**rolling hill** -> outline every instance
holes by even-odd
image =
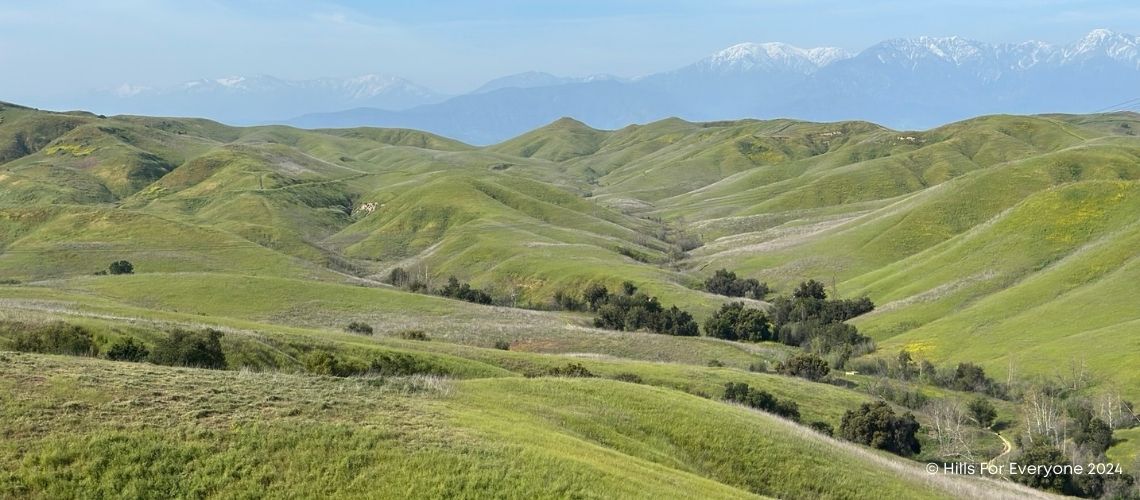
[[[445,491],[527,496],[546,490],[571,495],[654,495],[665,490],[703,496],[849,497],[924,492],[930,496],[1027,495],[1029,491],[973,479],[928,475],[913,464],[826,438],[787,421],[713,400],[727,382],[743,381],[798,402],[805,420],[837,425],[844,412],[869,400],[870,382],[852,375],[836,386],[758,372],[789,357],[790,346],[596,329],[585,313],[553,310],[558,292],[578,296],[592,282],[618,289],[625,280],[703,321],[731,298],[704,292],[699,284],[721,267],[765,281],[782,295],[807,278],[824,282],[832,298],[870,297],[877,310],[851,321],[879,345],[873,357],[892,358],[903,348],[924,361],[978,363],[993,377],[1052,377],[1078,361],[1130,399],[1137,399],[1140,313],[1133,298],[1140,205],[1140,114],[984,116],[922,132],[897,131],[867,122],[738,121],[696,123],[675,119],[600,131],[568,117],[493,146],[477,147],[425,132],[400,129],[301,130],[278,126],[235,128],[204,120],[56,113],[0,103],[0,321],[70,321],[90,327],[104,344],[126,335],[151,340],[170,327],[222,329],[233,373],[4,352],[5,433],[19,438],[0,450],[0,495],[68,496],[84,485],[47,480],[51,475],[89,478],[95,490],[168,488],[224,496],[242,495],[262,484],[294,489],[333,472],[321,463],[341,461],[343,477],[310,494],[357,496],[380,474],[414,495]],[[324,349],[361,361],[382,352],[414,358],[447,379],[372,381],[299,375],[310,352]],[[397,267],[437,289],[452,275],[491,294],[495,304],[480,305],[407,291],[389,283]],[[121,484],[98,472],[104,459],[130,470],[147,456],[158,456],[153,482]],[[579,379],[537,376],[576,362],[599,377]],[[375,326],[376,335],[364,337],[339,332],[354,319]],[[98,275],[117,259],[134,263],[134,275]],[[1000,448],[997,435],[979,433],[978,449]],[[1014,404],[994,400],[1016,431]],[[191,392],[199,406],[158,394]],[[823,485],[813,479],[838,467],[845,472]],[[211,470],[243,471],[223,485]],[[401,339],[410,330],[424,330],[431,342]],[[715,433],[726,427],[742,429],[739,442]],[[433,473],[453,475],[455,484],[433,485]],[[639,385],[604,379],[634,374]],[[263,393],[270,380],[279,382],[280,395]],[[286,452],[299,442],[305,457]],[[196,473],[177,476],[190,463]]]

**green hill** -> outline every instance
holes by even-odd
[[[731,298],[704,292],[699,285],[719,268],[760,279],[785,296],[801,280],[821,280],[832,298],[870,297],[877,309],[850,322],[878,343],[870,358],[891,359],[901,350],[937,364],[976,362],[992,377],[1057,378],[1074,363],[1089,367],[1100,387],[1118,387],[1125,398],[1140,399],[1140,344],[1135,334],[1140,315],[1131,285],[1136,282],[1140,203],[1140,115],[986,116],[922,132],[895,131],[865,122],[811,123],[788,120],[693,123],[673,119],[606,132],[566,118],[498,145],[480,148],[418,131],[389,129],[300,130],[275,126],[239,128],[196,119],[54,113],[0,103],[0,320],[78,322],[95,330],[104,344],[130,334],[151,341],[169,326],[223,328],[236,368],[280,374],[218,373],[5,353],[5,380],[45,369],[61,381],[39,435],[19,426],[36,411],[30,386],[4,387],[17,421],[4,431],[25,441],[1,450],[0,496],[70,496],[79,484],[47,481],[53,473],[88,478],[95,490],[112,491],[118,479],[95,472],[108,456],[130,471],[145,453],[164,457],[152,483],[129,484],[129,491],[188,491],[238,497],[260,483],[292,489],[333,473],[321,464],[342,463],[352,472],[310,494],[354,496],[378,473],[408,486],[405,494],[476,492],[518,497],[553,490],[567,495],[651,495],[819,497],[892,496],[917,488],[934,496],[970,496],[977,483],[914,472],[910,464],[826,439],[801,427],[697,396],[717,398],[725,383],[744,381],[800,403],[803,416],[837,426],[842,413],[877,395],[874,382],[847,374],[841,388],[761,372],[795,352],[790,346],[595,329],[589,313],[553,310],[557,293],[578,297],[593,282],[617,291],[625,281],[704,320]],[[379,394],[317,410],[300,403],[312,391],[360,391],[369,383],[302,376],[306,354],[318,347],[360,360],[378,352],[399,352],[439,368],[450,379],[429,382],[431,395],[381,388]],[[231,394],[198,394],[216,413],[194,418],[146,415],[125,427],[98,426],[69,438],[65,432],[111,414],[130,421],[129,402],[147,399],[166,376],[242,386]],[[478,305],[398,289],[386,282],[397,267],[435,289],[453,276],[489,293],[495,305]],[[256,405],[258,380],[283,376],[303,417],[277,420],[287,404]],[[645,383],[526,378],[573,362],[603,377],[635,374]],[[100,399],[73,374],[95,369],[117,395]],[[980,431],[971,436],[981,451],[1001,451],[998,436]],[[351,321],[366,321],[377,333],[365,338],[338,332]],[[136,267],[131,276],[95,275],[124,258]],[[1014,403],[995,400],[1013,430],[1021,425]],[[178,444],[139,447],[135,431]],[[245,471],[228,487],[209,470]],[[289,442],[304,442],[312,458],[290,458]],[[742,428],[740,442],[729,442],[713,430]],[[1126,439],[1111,454],[1130,458],[1136,448]],[[825,486],[808,479],[838,470],[845,471]],[[400,339],[410,330],[424,330],[429,343]],[[263,453],[272,467],[248,462],[243,453]],[[456,483],[433,486],[428,479],[446,472]],[[661,408],[683,408],[674,426]],[[13,446],[44,449],[41,455],[19,455]],[[200,464],[190,476],[171,475],[189,463]],[[183,413],[186,402],[152,401]],[[934,398],[962,398],[925,387]],[[231,450],[208,460],[204,450]],[[253,412],[263,419],[236,425]]]

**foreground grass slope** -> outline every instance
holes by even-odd
[[[729,497],[776,496],[850,497],[855,495],[949,497],[987,493],[1013,497],[1033,493],[1003,483],[930,475],[897,459],[854,449],[763,414],[670,391],[615,381],[511,378],[453,382],[426,378],[353,380],[248,372],[217,372],[3,352],[4,441],[0,448],[0,489],[4,494],[50,497],[100,494],[163,498],[201,495],[304,494],[337,497],[369,495],[412,496],[464,495],[529,496]],[[658,413],[667,407],[675,418],[665,419]],[[730,439],[724,427],[741,431]]]

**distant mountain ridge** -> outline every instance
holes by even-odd
[[[405,127],[425,130],[475,144],[497,143],[567,115],[600,129],[614,129],[674,116],[696,121],[784,117],[818,121],[867,120],[901,129],[924,129],[982,114],[1078,113],[1099,111],[1140,96],[1140,37],[1098,29],[1067,45],[1036,42],[994,44],[957,37],[919,37],[886,40],[855,54],[835,47],[802,48],[779,42],[736,44],[684,67],[629,80],[607,75],[566,77],[531,71],[495,79],[469,93],[450,98],[400,78],[375,76],[290,82],[269,77],[235,78],[196,81],[162,91],[127,85],[106,106],[89,106],[137,113],[205,116],[238,123],[271,123],[295,115],[283,123],[308,128],[368,126]],[[302,104],[310,110],[293,112]]]

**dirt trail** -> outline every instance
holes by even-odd
[[[1005,437],[1000,434],[996,432],[991,430],[990,432],[997,436],[1003,442],[1004,448],[1002,453],[985,463],[991,464],[1001,458],[1009,454],[1012,450],[1012,444]]]

